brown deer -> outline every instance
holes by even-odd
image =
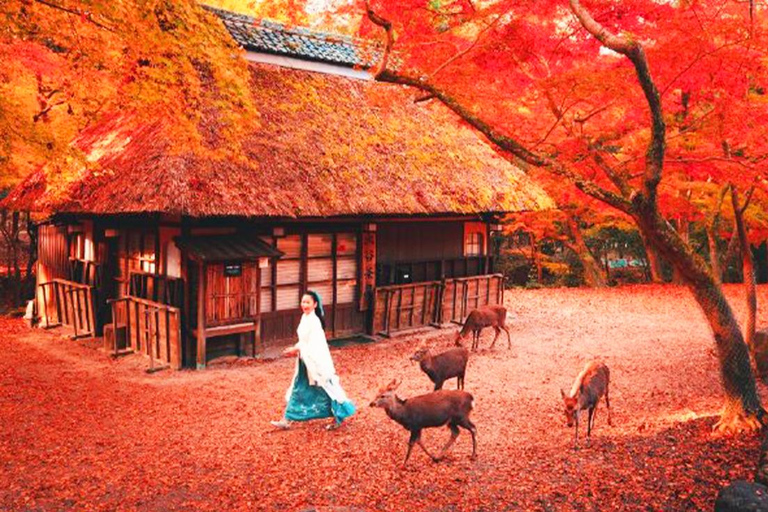
[[[433,354],[428,348],[420,348],[411,356],[410,360],[419,362],[420,368],[430,379],[434,384],[434,390],[442,389],[443,384],[446,380],[457,377],[457,389],[464,389],[464,378],[469,355],[468,351],[463,347],[454,347],[437,354]]]
[[[604,394],[608,413],[608,424],[611,425],[611,417],[609,397],[609,387],[610,373],[608,367],[600,361],[590,361],[575,380],[569,395],[561,389],[561,394],[565,407],[565,413],[568,427],[572,427],[575,422],[575,446],[578,446],[578,438],[579,416],[582,410],[588,410],[588,429],[587,436],[589,440],[594,420],[594,414],[599,400]]]
[[[380,389],[377,397],[370,403],[371,407],[382,407],[389,417],[411,432],[407,451],[402,467],[406,465],[409,458],[414,444],[417,443],[432,460],[436,462],[442,459],[447,451],[455,441],[459,434],[459,427],[463,427],[471,433],[473,446],[471,459],[476,459],[476,426],[468,419],[473,406],[473,398],[471,394],[458,390],[440,390],[403,400],[396,396],[395,390],[401,382],[394,380],[386,386]],[[441,451],[440,456],[433,456],[422,443],[421,432],[424,428],[440,427],[447,424],[451,431],[451,437]]]
[[[470,331],[473,333],[472,350],[477,350],[481,331],[486,327],[493,327],[496,333],[490,348],[493,349],[502,329],[505,331],[508,337],[508,349],[511,349],[511,338],[510,333],[505,324],[507,315],[507,311],[505,307],[500,305],[486,305],[473,310],[469,314],[462,328],[455,339],[455,346],[461,346],[461,341]]]

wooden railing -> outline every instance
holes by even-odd
[[[374,292],[373,332],[389,337],[392,332],[423,326],[439,326],[445,322],[462,323],[471,310],[486,304],[500,304],[503,299],[503,276],[499,273],[478,276],[408,284],[377,287]]]
[[[39,284],[42,291],[43,310],[45,322],[44,328],[54,327],[62,325],[74,328],[74,337],[82,337],[93,336],[95,332],[94,299],[94,293],[95,287],[58,278],[51,281]]]
[[[122,348],[150,356],[150,369],[155,369],[156,360],[160,365],[169,365],[176,370],[182,367],[181,330],[181,317],[179,309],[168,305],[136,297],[129,296],[109,301],[111,305],[113,322],[112,326],[114,343],[110,348],[117,354]]]

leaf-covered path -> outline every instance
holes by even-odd
[[[274,431],[267,421],[280,417],[284,393],[292,375],[293,360],[215,365],[204,371],[144,373],[147,361],[138,355],[111,360],[91,342],[66,340],[62,335],[25,328],[19,320],[0,319],[0,510],[363,510],[420,511],[579,510],[711,510],[718,488],[734,478],[750,478],[756,465],[758,444],[755,434],[723,439],[709,434],[721,402],[718,368],[708,327],[688,292],[679,287],[642,286],[599,291],[574,289],[507,292],[506,300],[514,316],[512,351],[501,338],[494,351],[487,350],[491,332],[484,333],[481,351],[471,356],[465,386],[475,397],[473,420],[478,428],[478,460],[470,461],[471,438],[463,431],[446,461],[433,463],[417,449],[405,470],[398,469],[405,452],[408,433],[388,419],[382,410],[367,407],[379,385],[402,376],[401,398],[429,391],[431,383],[408,358],[422,338],[438,346],[450,346],[454,329],[332,351],[343,385],[360,410],[341,430],[327,432],[322,421],[300,425],[287,432]],[[589,357],[602,357],[610,367],[613,426],[607,426],[604,404],[600,404],[592,444],[573,451],[571,431],[564,426],[558,389],[567,388]],[[447,428],[425,431],[426,446],[437,448],[448,438]],[[759,287],[759,328],[767,325],[768,287]],[[726,288],[739,317],[743,318],[742,293],[737,286]]]

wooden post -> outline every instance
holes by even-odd
[[[256,347],[260,345],[261,341],[261,269],[259,265],[259,260],[257,260],[257,283],[256,290],[257,288],[256,305],[256,313],[254,323],[253,343],[252,356],[257,357]]]
[[[337,315],[337,269],[338,265],[337,250],[338,244],[337,237],[337,233],[332,233],[332,245],[331,249],[332,255],[332,295],[333,293],[332,302],[333,313],[332,324],[332,336],[336,337]]]
[[[205,276],[204,271],[205,265],[203,261],[200,261],[198,267],[198,289],[197,293],[198,297],[197,326],[197,369],[204,369],[206,365],[206,349],[205,326]]]

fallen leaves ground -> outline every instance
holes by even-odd
[[[422,339],[439,346],[449,345],[455,330],[443,330],[332,351],[344,387],[360,411],[339,431],[324,431],[325,421],[309,422],[286,432],[273,430],[267,421],[280,416],[294,361],[240,361],[199,371],[144,373],[148,361],[137,355],[110,360],[93,341],[72,341],[57,333],[26,329],[19,320],[0,319],[0,510],[313,510],[324,511],[385,510],[397,511],[610,510],[711,510],[718,488],[736,478],[751,478],[757,461],[758,440],[755,434],[724,438],[710,434],[722,399],[718,368],[708,327],[688,291],[674,286],[635,286],[598,291],[579,289],[507,291],[506,300],[516,320],[512,323],[513,349],[507,351],[505,339],[489,352],[490,331],[481,339],[482,350],[471,357],[465,386],[476,398],[472,419],[478,427],[478,460],[470,461],[471,438],[463,431],[446,461],[434,464],[417,448],[406,470],[398,469],[406,450],[407,432],[369,404],[379,385],[402,376],[401,397],[430,391],[430,382],[407,358]],[[602,357],[611,368],[613,425],[608,427],[602,402],[591,445],[572,450],[572,430],[565,428],[558,398],[590,357]],[[436,450],[449,436],[445,428],[425,432],[426,445]],[[758,328],[767,325],[768,286],[760,286]],[[739,317],[743,318],[742,290],[732,285],[726,288]]]

